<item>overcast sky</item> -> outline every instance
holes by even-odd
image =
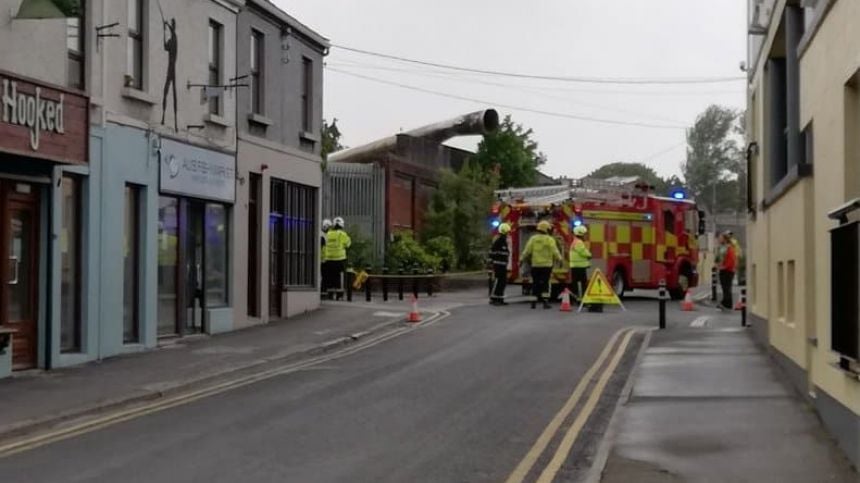
[[[489,70],[553,76],[641,79],[740,77],[739,64],[745,57],[746,2],[735,0],[431,0],[274,0],[280,7],[331,40],[334,44],[433,62]],[[326,59],[324,117],[337,118],[346,146],[357,146],[394,133],[492,106],[535,131],[535,138],[549,160],[543,170],[551,175],[581,176],[612,160],[646,162],[664,176],[678,173],[685,154],[684,126],[690,126],[698,113],[713,103],[740,109],[744,104],[744,81],[688,85],[617,85],[559,82],[458,73],[358,54],[333,47]],[[665,126],[660,128],[623,126],[538,114],[517,108],[547,111],[563,115]],[[359,78],[344,72],[481,101],[459,100]],[[474,149],[477,141],[474,137],[457,140],[454,145]]]

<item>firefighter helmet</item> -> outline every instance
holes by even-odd
[[[551,229],[551,225],[548,221],[542,220],[544,221],[540,221],[537,225],[537,231],[544,233],[548,233]]]
[[[333,221],[334,226],[340,228],[344,228],[345,223],[343,218],[341,217],[336,217]]]
[[[332,221],[329,219],[323,219],[321,227],[323,231],[330,229],[332,225]]]
[[[581,237],[586,235],[588,232],[587,228],[583,225],[578,225],[580,226],[575,227],[573,231],[574,235]]]
[[[510,233],[511,229],[511,228],[510,224],[506,223],[501,223],[498,228],[498,232],[503,235]]]

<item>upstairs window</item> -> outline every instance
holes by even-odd
[[[143,56],[144,34],[144,11],[143,7],[146,0],[128,0],[128,27],[127,50],[126,87],[142,90],[144,86],[143,79]]]
[[[214,20],[210,20],[208,32],[208,65],[209,75],[208,84],[212,89],[213,92],[218,93],[222,84],[222,75],[223,67],[222,52],[223,26]],[[209,110],[210,114],[221,115],[221,95],[213,95],[209,97]]]
[[[67,85],[72,88],[84,90],[85,86],[85,72],[84,55],[85,49],[84,45],[85,40],[84,18],[82,13],[79,17],[66,19],[67,64]],[[83,1],[81,4],[81,12],[85,11]]]
[[[304,57],[303,62],[302,89],[302,129],[306,132],[313,132],[313,63],[311,59]]]
[[[250,75],[250,93],[251,111],[255,114],[263,115],[263,105],[264,101],[263,96],[264,82],[263,84],[264,46],[264,35],[260,32],[252,30],[250,46],[250,60],[251,64]]]

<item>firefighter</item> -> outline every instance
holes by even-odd
[[[531,303],[531,308],[535,310],[537,302],[541,302],[545,310],[551,308],[548,299],[550,290],[549,285],[553,267],[556,261],[561,261],[562,257],[555,240],[549,233],[552,225],[547,221],[540,221],[537,226],[538,233],[530,238],[520,258],[521,262],[528,261],[531,266],[533,285],[532,289],[537,299]]]
[[[329,271],[326,259],[326,236],[332,225],[332,221],[328,219],[323,219],[321,226],[320,242],[321,250],[320,254],[321,262],[321,292],[326,294],[330,286],[330,279],[328,271]]]
[[[723,253],[719,267],[719,278],[722,289],[722,300],[719,308],[729,310],[733,310],[732,295],[733,281],[737,264],[737,253],[731,237],[728,233],[723,233],[720,238],[723,249],[721,252]]]
[[[326,235],[326,242],[325,246],[326,254],[326,260],[329,267],[329,282],[328,291],[330,295],[336,294],[338,299],[342,298],[344,283],[344,275],[346,267],[347,251],[351,245],[351,239],[344,229],[344,220],[340,217],[336,217],[333,221],[333,225]]]
[[[489,254],[494,276],[492,293],[490,297],[490,304],[499,306],[508,305],[505,301],[505,293],[508,271],[507,269],[510,252],[508,244],[508,235],[511,230],[511,226],[507,223],[501,223],[498,228],[498,234],[494,239]]]
[[[575,227],[573,231],[574,237],[573,241],[570,246],[569,259],[571,274],[571,292],[575,295],[577,300],[581,302],[584,293],[588,284],[588,268],[590,268],[592,255],[585,241],[585,237],[588,232],[587,227],[580,225]]]

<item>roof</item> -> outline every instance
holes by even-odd
[[[299,34],[323,49],[328,49],[331,45],[328,39],[285,12],[269,0],[246,0],[247,5],[255,7],[265,12],[278,21],[299,33]]]

